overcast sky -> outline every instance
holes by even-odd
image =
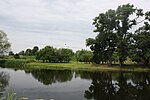
[[[58,48],[62,48],[65,47],[65,44],[70,48],[74,50],[83,49],[87,49],[85,45],[85,39],[89,38],[90,37],[94,37],[95,35],[93,32],[94,27],[92,25],[92,19],[100,13],[107,11],[109,9],[115,9],[120,5],[130,3],[139,8],[145,9],[143,10],[145,11],[150,10],[150,0],[0,0],[0,30],[2,30],[7,33],[10,42],[11,42],[13,51],[16,52],[27,49],[27,48],[31,48],[36,45],[40,47],[41,48],[47,45],[50,45]]]

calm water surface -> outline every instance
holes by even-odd
[[[150,100],[150,73],[136,73],[114,72],[97,72],[75,71],[71,71],[43,70],[37,70],[31,71],[17,70],[4,68],[0,68],[0,97],[6,94],[5,91],[11,87],[12,88],[13,88],[19,97],[23,96],[29,98],[29,100],[34,100],[37,98],[43,98],[44,100],[48,100],[52,99],[57,100],[88,100],[86,99],[93,100]]]

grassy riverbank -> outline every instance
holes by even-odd
[[[35,58],[33,57],[29,57],[31,58],[25,57],[21,58],[23,59],[14,59],[8,58],[10,59],[4,59],[6,60],[2,59],[0,61],[0,66],[4,67],[20,69],[28,69],[32,70],[37,69],[41,69],[58,70],[77,70],[94,71],[128,71],[143,72],[150,71],[150,68],[148,68],[136,65],[136,64],[128,62],[126,62],[126,65],[122,67],[119,67],[118,64],[114,64],[112,67],[108,67],[107,65],[94,64],[90,63],[91,64],[87,63],[83,63],[74,61],[72,61],[69,63],[43,63],[32,58]]]
[[[118,65],[114,65],[111,67],[109,67],[106,65],[90,64],[80,63],[75,62],[67,63],[45,63],[35,62],[31,62],[33,63],[28,63],[27,66],[29,69],[44,69],[59,70],[79,70],[94,71],[132,71],[139,72],[150,71],[150,68],[146,68],[134,65],[127,65],[123,67],[119,67]]]

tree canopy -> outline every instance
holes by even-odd
[[[0,56],[2,56],[9,52],[11,45],[8,40],[6,33],[2,31],[0,31]]]
[[[94,38],[90,38],[86,39],[86,45],[90,47],[90,48],[93,52],[93,60],[95,63],[99,63],[108,62],[108,65],[111,66],[112,64],[113,57],[114,53],[117,54],[118,61],[120,65],[120,67],[127,58],[128,57],[131,50],[132,49],[133,49],[131,45],[134,44],[135,44],[135,47],[141,50],[139,47],[139,45],[142,45],[145,49],[141,51],[145,52],[146,57],[142,59],[147,59],[147,63],[149,63],[149,50],[145,48],[149,48],[148,44],[150,39],[149,38],[150,35],[149,30],[150,12],[143,13],[143,9],[139,9],[133,5],[129,4],[124,4],[126,5],[117,6],[119,7],[115,10],[110,9],[104,13],[101,13],[93,19],[93,24],[95,28],[94,32],[98,33],[96,37]],[[138,31],[134,32],[133,30],[133,26],[138,26],[138,24],[143,22],[146,21],[143,27],[145,28],[139,28]],[[144,20],[138,21],[143,18],[143,16],[146,18],[142,19]],[[134,40],[135,43],[133,43]]]
[[[38,52],[36,54],[36,59],[38,60],[42,60],[44,62],[69,62],[71,59],[74,53],[73,52],[71,49],[63,48],[60,49],[54,48],[51,46],[47,46],[45,47]]]
[[[93,53],[90,51],[82,49],[83,50],[80,50],[76,51],[76,57],[77,61],[82,62],[88,63],[92,62]]]

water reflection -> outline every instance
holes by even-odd
[[[33,71],[26,71],[26,73],[31,73],[34,78],[37,79],[37,80],[45,85],[49,85],[53,83],[62,82],[70,81],[72,79],[73,75],[73,71],[66,71],[68,70],[63,71],[55,70],[35,70]]]
[[[9,82],[9,75],[4,72],[0,72],[0,99],[3,94],[3,92],[4,92],[6,87],[8,86]]]
[[[113,73],[109,72],[109,73],[104,72],[98,73],[100,72],[93,72],[95,73],[90,73],[90,74],[92,81],[91,85],[90,85],[88,90],[85,90],[84,96],[86,99],[103,100],[150,100],[150,74],[148,73],[122,73],[124,72],[117,73]],[[83,74],[82,76],[84,76]]]
[[[11,87],[11,83],[15,84],[15,92],[20,96],[26,96],[30,98],[32,100],[38,97],[42,97],[46,100],[50,98],[51,97],[57,100],[85,100],[89,99],[96,100],[144,100],[150,100],[150,73],[135,73],[129,72],[131,73],[123,72],[98,72],[76,71],[72,71],[64,70],[66,71],[52,70],[40,70],[22,71],[24,70],[13,71],[9,69],[5,69],[5,70],[1,69],[1,70],[6,72],[7,73],[1,72],[0,73],[0,92],[5,90],[5,89],[10,82]],[[39,83],[43,83],[44,84],[39,84]],[[55,84],[55,83],[59,83],[60,84]],[[10,80],[9,78],[10,75]],[[1,93],[0,96],[2,95]]]

